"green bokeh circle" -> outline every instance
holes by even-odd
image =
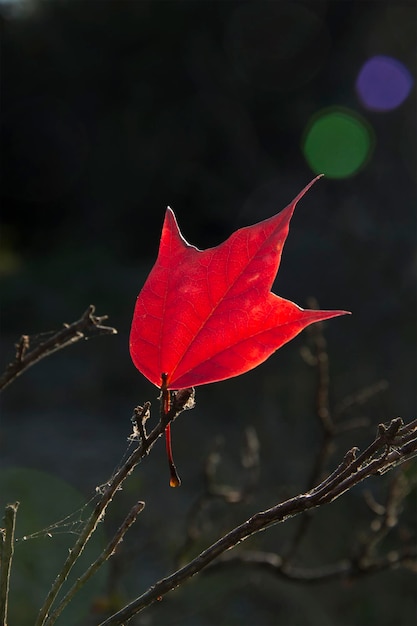
[[[302,150],[311,169],[317,174],[322,173],[331,178],[346,178],[356,173],[368,163],[374,146],[374,135],[372,127],[361,117],[353,111],[341,109],[324,110],[314,116],[310,121],[305,132],[302,144]]]

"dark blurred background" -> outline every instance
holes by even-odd
[[[148,399],[156,404],[157,392],[133,367],[128,352],[128,336],[135,299],[156,257],[165,207],[172,206],[186,239],[201,249],[219,244],[236,229],[277,213],[320,171],[326,175],[297,206],[274,291],[304,307],[313,295],[322,308],[348,309],[354,314],[325,324],[331,369],[331,399],[334,406],[356,391],[387,380],[387,389],[344,417],[369,417],[371,428],[354,431],[341,441],[332,461],[334,467],[349,446],[369,443],[378,423],[396,416],[412,419],[416,408],[416,211],[416,2],[317,1],[62,1],[18,0],[1,3],[1,109],[2,191],[0,268],[2,367],[12,360],[15,342],[21,333],[38,334],[77,319],[91,302],[120,333],[69,348],[34,367],[5,392],[2,402],[1,465],[7,477],[12,467],[33,470],[33,494],[49,489],[52,476],[88,498],[112,473],[126,450],[132,407]],[[256,494],[247,504],[220,507],[208,516],[206,537],[198,549],[257,510],[302,491],[322,437],[314,412],[315,374],[300,355],[310,335],[304,333],[256,370],[240,378],[197,389],[197,409],[182,416],[173,427],[174,453],[184,486],[170,491],[163,446],[159,444],[125,488],[108,520],[109,533],[137,497],[148,503],[97,596],[96,611],[112,598],[129,599],[172,570],[174,558],[184,540],[186,513],[202,490],[202,464],[216,437],[222,436],[222,479],[237,486],[242,477],[238,457],[246,426],[256,427],[261,447],[261,476]],[[414,580],[399,570],[349,585],[334,583],[313,588],[292,585],[248,571],[197,579],[137,618],[135,624],[360,625],[407,626],[415,620]],[[350,555],[370,519],[359,490],[321,511],[299,558],[300,566],[316,566]],[[251,546],[281,552],[296,526],[292,521],[251,540]],[[75,626],[101,621],[92,615],[61,623]],[[31,532],[56,520],[46,513]],[[62,502],[62,517],[72,511]]]

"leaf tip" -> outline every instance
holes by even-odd
[[[319,180],[324,177],[324,174],[320,173],[307,184],[300,193],[297,197],[299,199],[304,196],[309,189]]]
[[[332,317],[336,317],[346,315],[351,315],[352,313],[351,311],[341,310],[336,310],[332,311],[329,311],[332,313]]]
[[[298,203],[310,189],[318,180],[324,177],[324,174],[319,174],[308,183],[294,199],[287,208],[287,209],[291,209],[291,215],[295,208]]]
[[[166,209],[164,223],[163,231],[163,235],[167,232],[172,236],[177,235],[178,240],[186,243],[184,238],[182,235],[178,225],[177,219],[174,212],[172,208],[168,205]]]
[[[168,205],[167,204],[165,215],[165,221],[169,220],[169,221],[177,223],[175,214],[172,208]]]

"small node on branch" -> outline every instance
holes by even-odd
[[[16,349],[16,362],[21,363],[28,349],[29,349],[30,341],[29,335],[22,335],[18,343],[15,345]]]
[[[404,425],[403,419],[399,417],[391,420],[388,426],[382,423],[378,425],[378,436],[386,440],[387,443],[391,443],[394,438],[397,434],[400,428],[402,428]]]
[[[185,410],[192,410],[195,406],[195,388],[188,388],[186,389],[182,389],[178,391],[174,392],[172,400],[173,408],[177,414]]]
[[[133,432],[131,436],[130,434],[129,440],[139,440],[144,446],[148,438],[147,437],[146,429],[145,425],[150,416],[150,410],[151,404],[148,400],[147,402],[145,402],[143,407],[139,406],[135,407],[131,420],[133,427]]]
[[[175,488],[181,485],[181,481],[178,475],[173,458],[171,440],[171,424],[182,411],[194,408],[195,404],[195,393],[194,388],[181,389],[177,391],[172,391],[167,387],[168,373],[161,373],[160,413],[161,424],[164,426],[166,449],[170,474],[170,486]]]
[[[346,453],[342,462],[342,468],[344,469],[348,467],[356,460],[358,452],[359,452],[359,447],[355,446]]]

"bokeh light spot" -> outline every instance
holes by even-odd
[[[391,57],[383,56],[375,56],[368,60],[362,67],[358,75],[356,83],[356,91],[361,102],[366,108],[376,111],[388,111],[396,108],[403,103],[409,94],[413,85],[413,79],[407,68],[399,61]]]
[[[370,156],[374,142],[374,137],[372,129],[366,121],[353,112],[346,110],[333,109],[322,111],[311,119],[304,136],[302,148],[304,155],[310,167],[315,174],[322,173],[331,178],[343,178],[351,176],[366,164]]]

